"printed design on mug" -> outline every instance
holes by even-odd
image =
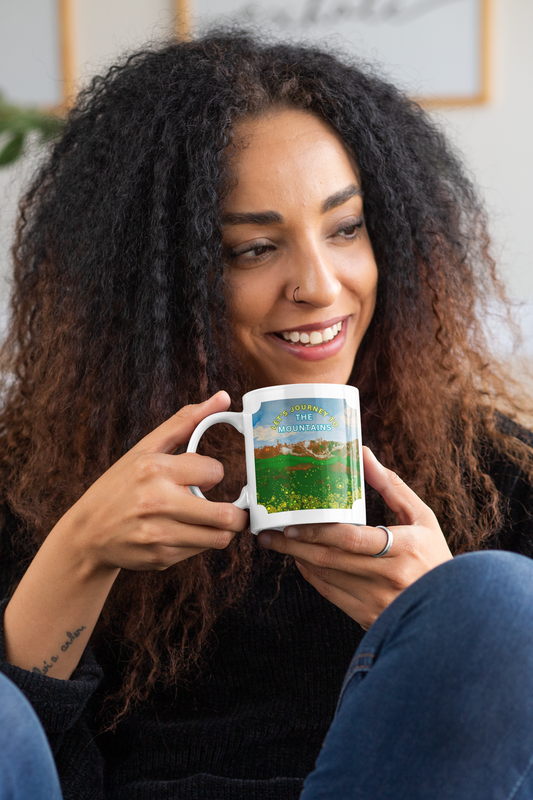
[[[356,411],[342,399],[293,398],[263,402],[253,418],[254,453],[258,504],[264,506],[269,513],[309,509],[351,509],[354,502],[362,498],[358,444],[359,434]]]

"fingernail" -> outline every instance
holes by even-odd
[[[262,532],[258,534],[258,541],[262,546],[269,547],[271,542],[271,534],[266,532]]]
[[[369,458],[374,461],[374,462],[382,471],[387,469],[381,462],[377,457],[371,449],[364,445],[363,449],[367,451],[367,458]]]
[[[299,531],[297,527],[292,526],[285,528],[284,533],[287,538],[296,539],[299,537]]]
[[[229,396],[228,393],[224,390],[220,390],[206,400],[199,404],[202,406],[210,402],[214,399],[218,397],[222,394],[226,395],[229,400]]]

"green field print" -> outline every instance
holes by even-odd
[[[354,502],[362,497],[357,440],[346,443],[317,439],[287,444],[278,442],[254,449],[257,495],[257,503],[266,507],[268,513],[307,509],[351,509]]]

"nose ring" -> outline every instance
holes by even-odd
[[[298,304],[303,303],[306,301],[297,300],[295,294],[296,296],[296,293],[300,287],[299,286],[295,288],[293,292],[293,301]]]

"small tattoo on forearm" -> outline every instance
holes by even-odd
[[[66,652],[73,642],[80,634],[80,633],[86,629],[86,626],[82,626],[73,633],[69,631],[66,632],[67,637],[67,641],[61,646],[61,651]]]
[[[78,638],[82,631],[86,630],[86,626],[82,626],[73,632],[68,631],[66,633],[67,639],[61,647],[61,651],[66,652],[74,641]],[[32,668],[32,672],[43,675],[46,675],[49,671],[59,659],[59,655],[53,655],[49,660],[53,663],[48,663],[44,659],[43,664],[40,668],[36,666]]]
[[[41,668],[35,667],[32,668],[32,672],[37,673],[42,675],[46,675],[53,666],[53,664],[58,660],[58,656],[52,656],[51,659],[52,663],[47,663],[45,659]]]

